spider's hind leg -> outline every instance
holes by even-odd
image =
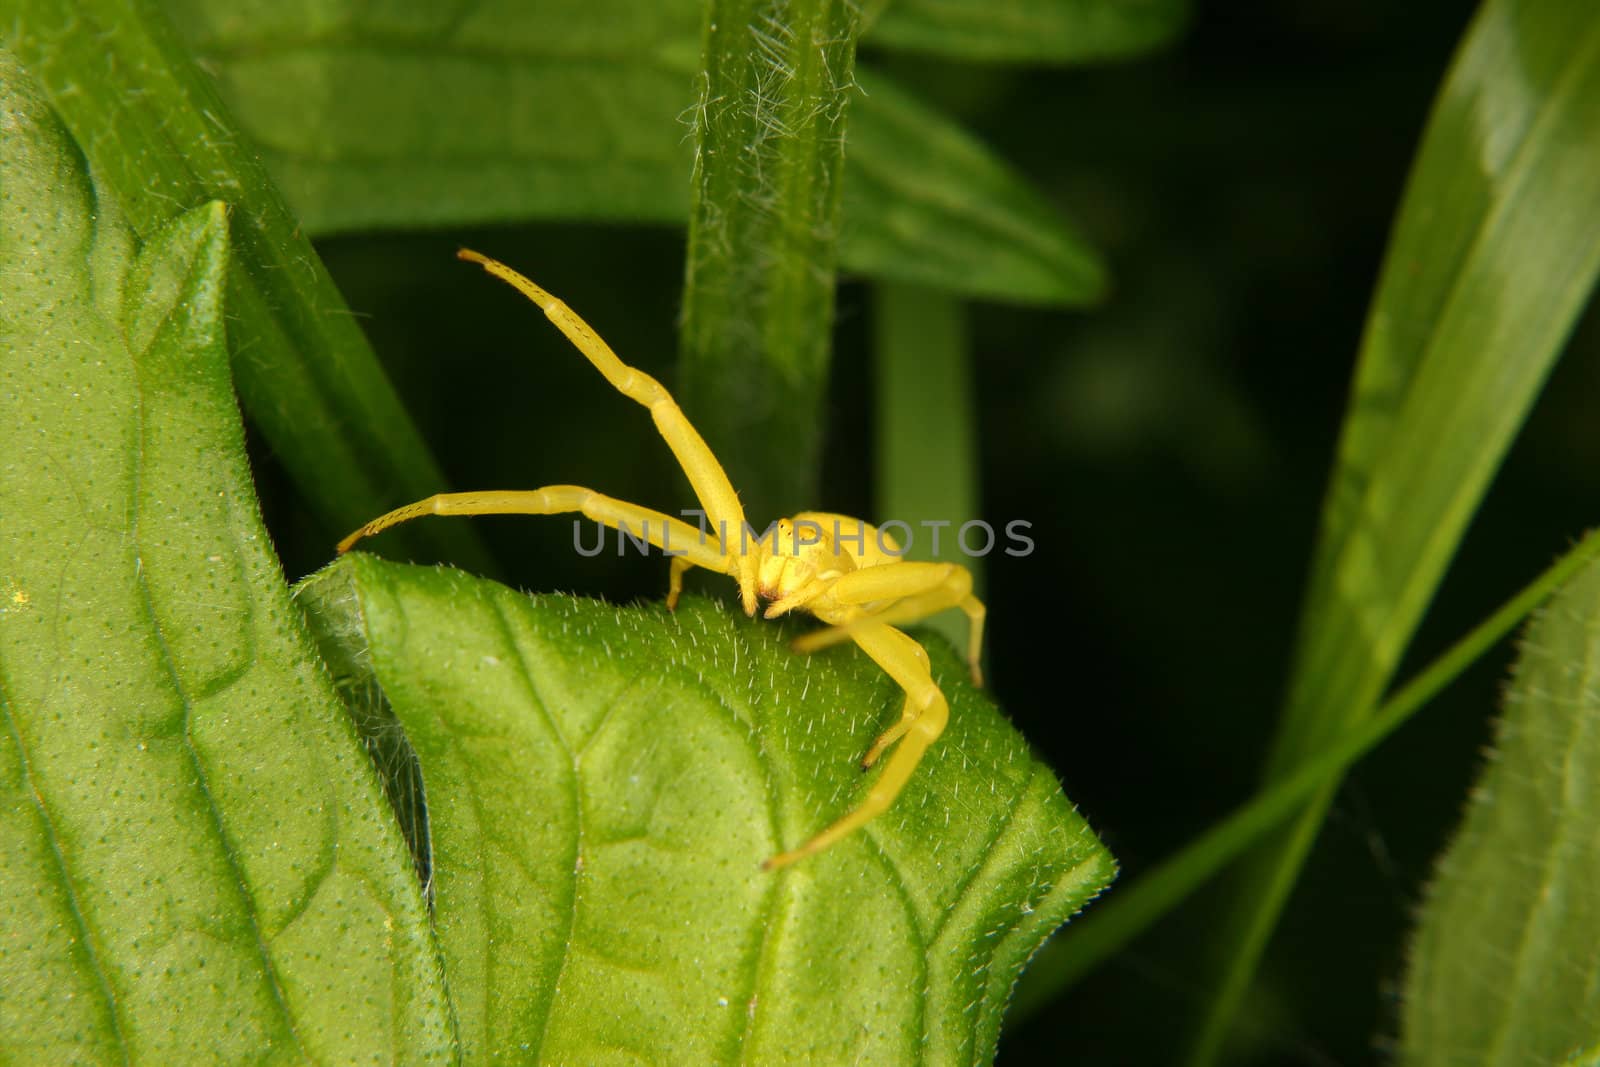
[[[843,575],[834,581],[828,593],[836,604],[848,606],[885,602],[853,619],[799,637],[792,643],[796,651],[811,653],[854,637],[857,628],[870,623],[900,624],[914,622],[950,608],[960,608],[969,619],[968,664],[975,684],[982,685],[980,661],[986,606],[971,593],[971,572],[957,564],[902,561],[869,567]]]

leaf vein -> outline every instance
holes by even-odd
[[[310,1052],[299,1032],[278,973],[262,931],[256,901],[247,882],[236,844],[230,835],[210,785],[206,767],[192,735],[194,705],[181,680],[175,658],[156,609],[141,550],[143,528],[141,499],[146,451],[146,428],[147,402],[143,380],[136,371],[133,381],[138,397],[133,409],[136,424],[134,461],[130,466],[130,492],[129,537],[136,555],[135,578],[139,605],[155,637],[163,668],[183,710],[183,748],[195,777],[195,786],[200,793],[234,887],[240,899],[271,995],[290,1037],[304,1056]],[[325,873],[307,882],[314,887]],[[308,897],[316,891],[308,888]]]
[[[572,954],[580,903],[581,863],[583,852],[584,828],[580,764],[582,755],[574,749],[556,720],[510,624],[499,596],[493,596],[489,601],[496,624],[513,655],[526,692],[532,699],[566,757],[572,773],[572,807],[574,831],[570,867],[572,873],[565,931],[560,939],[561,958],[547,993],[542,1017],[538,1025],[539,1045],[533,1062],[544,1063],[544,1050],[562,979]],[[473,789],[474,803],[478,804],[478,794]],[[486,955],[492,960],[495,954],[491,952]]]
[[[32,804],[39,814],[74,924],[78,943],[82,946],[104,1002],[112,1031],[124,1064],[131,1064],[131,1055],[123,1029],[120,1005],[101,960],[94,933],[83,912],[55,823],[42,793],[35,784],[24,739],[12,713],[3,675],[0,675],[0,714],[4,715],[9,734],[17,748],[23,781]]]

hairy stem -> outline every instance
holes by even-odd
[[[695,163],[681,342],[681,391],[686,409],[728,468],[755,525],[813,504],[833,314],[841,171],[848,100],[851,93],[859,9],[851,0],[712,0],[707,7],[699,103],[695,119]]]

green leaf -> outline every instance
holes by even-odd
[[[941,117],[882,74],[858,68],[857,80],[865,94],[852,114],[841,244],[842,263],[849,269],[872,276],[945,289],[964,295],[1017,302],[1080,305],[1102,300],[1107,288],[1106,270],[1100,258],[1056,208],[966,132]]]
[[[436,917],[468,1061],[535,1054],[542,1062],[807,1063],[988,1063],[1004,1003],[1019,970],[1046,935],[1110,881],[1114,863],[1019,736],[965,678],[964,666],[943,642],[931,646],[934,674],[952,702],[952,722],[894,806],[860,833],[781,873],[761,872],[759,861],[800,841],[854,804],[869,781],[857,763],[873,736],[898,715],[900,690],[853,647],[804,658],[787,649],[782,625],[747,619],[709,601],[688,597],[674,615],[659,604],[625,609],[563,596],[528,596],[455,571],[394,564],[358,552],[302,584],[299,601],[327,642],[355,647],[334,657],[361,668],[351,687],[379,684],[418,756],[427,790],[435,875]]]
[[[216,202],[178,216],[138,248],[117,204],[19,67],[0,53],[0,109],[6,133],[0,164],[0,744],[0,1060],[23,1063],[173,1063],[275,1059],[346,1063],[374,1056],[440,1061],[453,1058],[453,1026],[423,901],[367,760],[307,641],[253,505],[240,423],[230,390],[223,334],[228,215]]]
[[[695,105],[693,188],[679,345],[679,374],[682,405],[724,464],[752,516],[792,514],[817,500],[823,405],[831,349],[842,166],[860,12],[850,0],[711,0],[707,5],[699,102]]]
[[[1186,0],[892,0],[883,15],[873,24],[868,39],[874,46],[932,54],[956,59],[1003,62],[1074,63],[1108,60],[1142,53],[1171,41],[1184,26],[1188,13]]]
[[[565,5],[479,4],[463,17],[420,3],[377,7],[325,0],[299,5],[183,0],[171,17],[208,70],[311,233],[540,219],[681,223],[688,218],[700,21],[699,4],[601,0]],[[1098,257],[1046,199],[947,118],[913,99],[884,76],[858,73],[867,91],[852,104],[839,257],[844,270],[1004,300],[1080,305],[1099,298],[1105,282]]]
[[[1600,723],[1600,564],[1591,564],[1564,587],[1528,628],[1493,749],[1472,795],[1458,836],[1438,865],[1412,949],[1403,1002],[1402,1052],[1408,1064],[1558,1063],[1600,1042],[1600,992],[1594,984],[1594,961],[1600,954],[1600,902],[1593,892],[1600,870]]]
[[[11,50],[36,77],[109,192],[118,199],[132,232],[146,240],[179,213],[216,198],[230,204],[236,263],[226,282],[233,368],[240,395],[260,432],[313,505],[330,534],[343,534],[396,504],[437,491],[443,480],[323,266],[256,157],[235,129],[209,78],[197,70],[150,0],[19,0],[0,24],[0,49]],[[474,534],[463,528],[420,530],[402,535],[438,554],[479,566],[488,565]]]
[[[1369,321],[1316,557],[1287,704],[1269,767],[1269,779],[1291,774],[1341,732],[1371,714],[1498,466],[1534,400],[1595,283],[1600,247],[1590,229],[1572,222],[1592,215],[1600,189],[1600,10],[1588,4],[1490,2],[1481,10],[1440,94],[1408,188]],[[1323,816],[1331,785],[1284,838],[1254,857],[1223,937],[1230,972],[1217,986],[1197,1058],[1215,1054]]]

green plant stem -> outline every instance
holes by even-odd
[[[962,302],[946,293],[911,285],[885,284],[877,287],[874,346],[876,361],[876,520],[908,523],[911,533],[907,557],[918,560],[959,562],[973,572],[976,587],[982,579],[982,557],[964,555],[959,541],[962,524],[977,517],[978,491],[975,415],[972,402],[966,320]],[[944,612],[927,623],[958,647],[965,647],[967,623],[957,612]],[[899,538],[904,531],[894,527],[889,533]]]
[[[323,265],[204,74],[193,64],[155,4],[114,0],[22,0],[0,27],[0,46],[16,54],[37,78],[141,241],[190,208],[217,198],[230,206],[230,236],[236,252],[227,280],[228,335],[234,382],[246,410],[332,536],[344,533],[397,504],[438,491],[445,483]],[[420,524],[399,534],[402,543],[474,568],[487,568],[488,557],[465,524]]]
[[[1356,760],[1370,751],[1488,651],[1583,566],[1600,555],[1600,531],[1595,531],[1424,669],[1371,716],[1293,774],[1270,787],[1128,888],[1114,894],[1045,948],[1028,973],[1012,1006],[1011,1023],[1026,1018],[1124,947],[1213,876],[1297,812],[1312,797],[1329,788]]]
[[[728,468],[753,526],[814,503],[834,298],[837,237],[846,116],[860,14],[849,0],[715,0],[707,5],[702,76],[695,126],[696,148],[680,356],[681,393],[686,409]]]

